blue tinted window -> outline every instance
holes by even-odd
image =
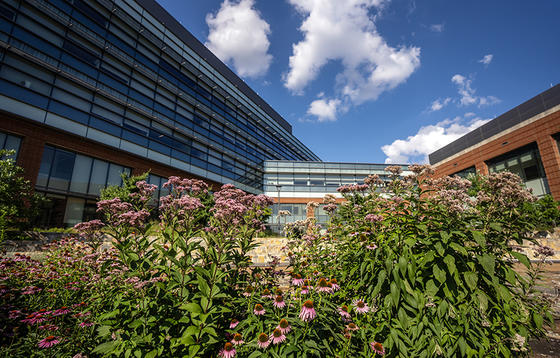
[[[116,47],[121,50],[125,52],[132,57],[133,57],[135,52],[133,48],[124,42],[122,41],[114,35],[110,33],[107,35],[107,39]]]
[[[54,156],[54,148],[48,147],[50,146],[45,146],[39,171],[36,183],[37,186],[41,186],[46,187],[48,182],[48,179],[52,164],[52,160]]]
[[[25,88],[15,85],[7,81],[0,79],[0,93],[7,95],[7,96],[15,98],[23,102],[28,103],[41,108],[46,109],[48,102],[48,98],[45,97]]]
[[[150,108],[152,108],[154,104],[153,100],[152,100],[146,96],[135,90],[131,88],[129,92],[129,96],[136,100],[142,104]]]
[[[71,179],[74,166],[75,159],[75,155],[74,153],[58,149],[56,149],[54,155],[48,185],[49,188],[57,189],[67,191]]]
[[[107,26],[107,21],[105,17],[96,10],[91,7],[85,3],[81,0],[74,0],[74,5],[80,10],[87,15],[96,22],[103,27]]]
[[[191,162],[190,161],[190,156],[187,154],[177,150],[173,149],[171,153],[171,155],[172,157],[183,161],[187,163]],[[189,148],[185,148],[189,150],[191,149]]]
[[[95,67],[99,64],[99,60],[96,55],[69,40],[70,39],[65,39],[63,44],[63,48],[71,53],[75,56]]]
[[[88,120],[89,118],[88,114],[56,101],[52,100],[49,106],[49,111],[53,112],[73,120],[84,124],[88,124]]]
[[[130,141],[134,143],[138,144],[142,146],[147,146],[148,144],[148,139],[144,137],[127,130],[123,129],[122,134],[122,138]]]
[[[171,155],[171,148],[168,147],[156,141],[152,140],[150,140],[149,143],[149,148],[164,154]]]
[[[47,42],[16,26],[15,26],[13,30],[13,36],[18,39],[27,44],[47,54],[52,57],[56,58],[60,55],[60,50],[56,47],[51,45]]]
[[[97,74],[97,70],[94,69],[84,62],[81,61],[66,53],[62,53],[61,61],[71,66],[77,70],[90,76],[91,77],[95,78]]]
[[[91,116],[90,120],[89,125],[94,128],[114,135],[116,136],[120,136],[121,132],[121,128],[120,127],[110,123],[106,122],[105,120],[99,119],[93,116]]]

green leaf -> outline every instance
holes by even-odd
[[[439,288],[438,288],[433,280],[429,280],[426,285],[426,293],[430,296],[434,297],[437,293],[439,290]]]
[[[444,258],[444,262],[446,263],[449,273],[452,274],[456,271],[455,259],[453,256],[449,255],[448,255]]]
[[[103,343],[97,346],[92,352],[95,353],[107,354],[111,352],[115,349],[115,346],[120,342],[116,341],[111,341],[109,342]]]
[[[179,309],[189,311],[187,312],[196,313],[202,313],[202,309],[200,305],[198,303],[192,302],[190,303],[184,304],[179,307]]]
[[[484,247],[485,245],[486,247],[486,240],[483,233],[482,232],[473,230],[472,232],[473,238],[477,244]]]
[[[446,278],[446,273],[445,271],[440,269],[438,265],[434,265],[433,268],[433,273],[435,278],[441,283],[445,282]]]
[[[456,251],[466,256],[468,255],[467,250],[462,246],[454,242],[453,242],[448,245]]]
[[[484,254],[483,256],[478,256],[477,258],[481,265],[482,265],[486,272],[492,276],[494,276],[495,266],[495,258],[492,256],[488,254]]]
[[[476,289],[478,280],[478,276],[476,273],[472,272],[465,272],[463,275],[466,283],[472,290]]]
[[[449,241],[450,237],[449,233],[442,231],[441,230],[440,235],[441,237],[443,242],[446,243]]]
[[[530,268],[531,265],[529,260],[527,256],[519,252],[513,251],[512,250],[511,255],[528,268]]]
[[[533,315],[533,319],[535,323],[536,324],[538,329],[540,329],[542,328],[543,320],[543,316],[534,312]]]
[[[436,242],[436,244],[434,245],[438,254],[442,257],[445,251],[441,242]]]
[[[157,351],[155,348],[154,350],[153,350],[149,352],[145,355],[145,358],[152,358],[156,356],[158,352]]]

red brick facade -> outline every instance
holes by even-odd
[[[485,143],[477,145],[468,149],[462,154],[452,157],[434,165],[436,171],[435,176],[439,177],[453,174],[470,167],[474,165],[479,173],[484,174],[488,174],[488,169],[486,161],[531,143],[537,144],[552,196],[557,200],[560,200],[560,154],[556,139],[551,136],[560,133],[560,111],[556,111],[536,120],[528,119],[529,123],[511,131],[506,130],[507,133],[499,134]]]

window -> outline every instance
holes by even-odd
[[[6,133],[0,132],[0,149],[11,150],[15,150],[16,154],[10,158],[14,158],[13,159],[17,158],[21,143],[21,138],[16,136],[11,135]]]

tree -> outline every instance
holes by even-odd
[[[31,226],[34,220],[38,215],[41,207],[47,200],[44,196],[35,193],[30,182],[23,177],[24,169],[17,166],[13,157],[15,154],[15,150],[0,150],[0,242],[4,241],[7,229],[14,229],[21,231]]]

